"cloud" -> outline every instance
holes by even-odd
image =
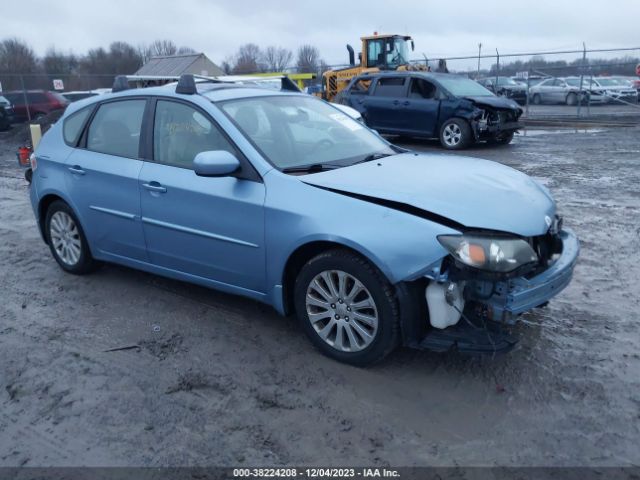
[[[80,53],[119,40],[137,45],[165,38],[206,53],[213,61],[220,62],[244,43],[253,42],[261,46],[280,45],[294,50],[304,42],[317,46],[325,60],[331,64],[347,62],[346,43],[360,51],[359,36],[376,31],[390,33],[408,33],[414,36],[417,58],[423,53],[430,58],[477,53],[477,44],[482,41],[484,52],[494,52],[497,47],[501,53],[580,48],[584,40],[588,47],[639,46],[637,20],[640,16],[640,1],[610,0],[597,8],[584,0],[576,1],[458,0],[454,3],[440,0],[407,0],[400,2],[326,0],[322,2],[295,2],[280,0],[162,0],[148,1],[112,0],[108,2],[91,0],[66,0],[59,2],[44,0],[7,1],[3,8],[3,36],[16,36],[26,39],[41,55],[51,46]]]

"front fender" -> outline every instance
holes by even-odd
[[[311,242],[324,241],[340,244],[357,251],[377,266],[392,284],[418,279],[449,253],[437,241],[437,235],[459,233],[458,231],[429,220],[384,206],[312,186],[302,182],[299,177],[286,175],[274,170],[266,176],[265,230],[267,286],[276,291],[282,286],[287,262],[291,255],[300,247]]]

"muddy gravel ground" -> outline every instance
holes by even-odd
[[[0,466],[93,466],[328,465],[530,465],[597,466],[640,465],[640,128],[591,132],[530,132],[505,148],[478,147],[465,154],[492,159],[516,168],[542,181],[554,193],[567,224],[578,232],[583,248],[572,284],[544,309],[523,316],[518,347],[508,355],[480,359],[402,349],[374,368],[358,369],[330,361],[312,348],[292,318],[281,318],[268,307],[245,299],[111,265],[83,278],[64,273],[55,263],[37,230],[28,200],[28,187],[14,161],[15,142],[0,141]],[[411,148],[443,153],[434,142],[410,142]]]

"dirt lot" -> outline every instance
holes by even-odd
[[[507,148],[476,148],[466,154],[498,160],[542,180],[556,196],[567,224],[579,233],[583,249],[573,283],[545,309],[525,316],[518,348],[504,357],[478,359],[401,350],[374,368],[362,370],[335,363],[314,351],[292,319],[282,318],[258,303],[115,266],[107,266],[89,277],[70,276],[58,268],[38,234],[27,198],[28,188],[16,166],[13,143],[0,140],[0,466],[101,465],[277,465],[286,464],[339,465],[640,465],[640,200],[640,129],[619,129],[588,133],[530,133]],[[434,143],[419,142],[413,148],[442,152]],[[134,346],[138,348],[108,352],[112,348]]]

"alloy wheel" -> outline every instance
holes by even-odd
[[[320,338],[329,345],[337,350],[344,352],[356,352],[365,349],[372,343],[376,336],[379,320],[377,307],[369,290],[354,276],[339,270],[328,270],[320,273],[314,277],[308,286],[306,294],[306,311],[309,321]]]
[[[64,211],[57,211],[51,217],[49,230],[50,238],[53,247],[60,260],[67,265],[72,266],[76,265],[80,259],[82,251],[82,244],[78,228],[72,217]]]
[[[443,134],[444,141],[447,146],[453,147],[459,144],[462,138],[462,132],[459,126],[454,123],[450,123],[444,127]]]

